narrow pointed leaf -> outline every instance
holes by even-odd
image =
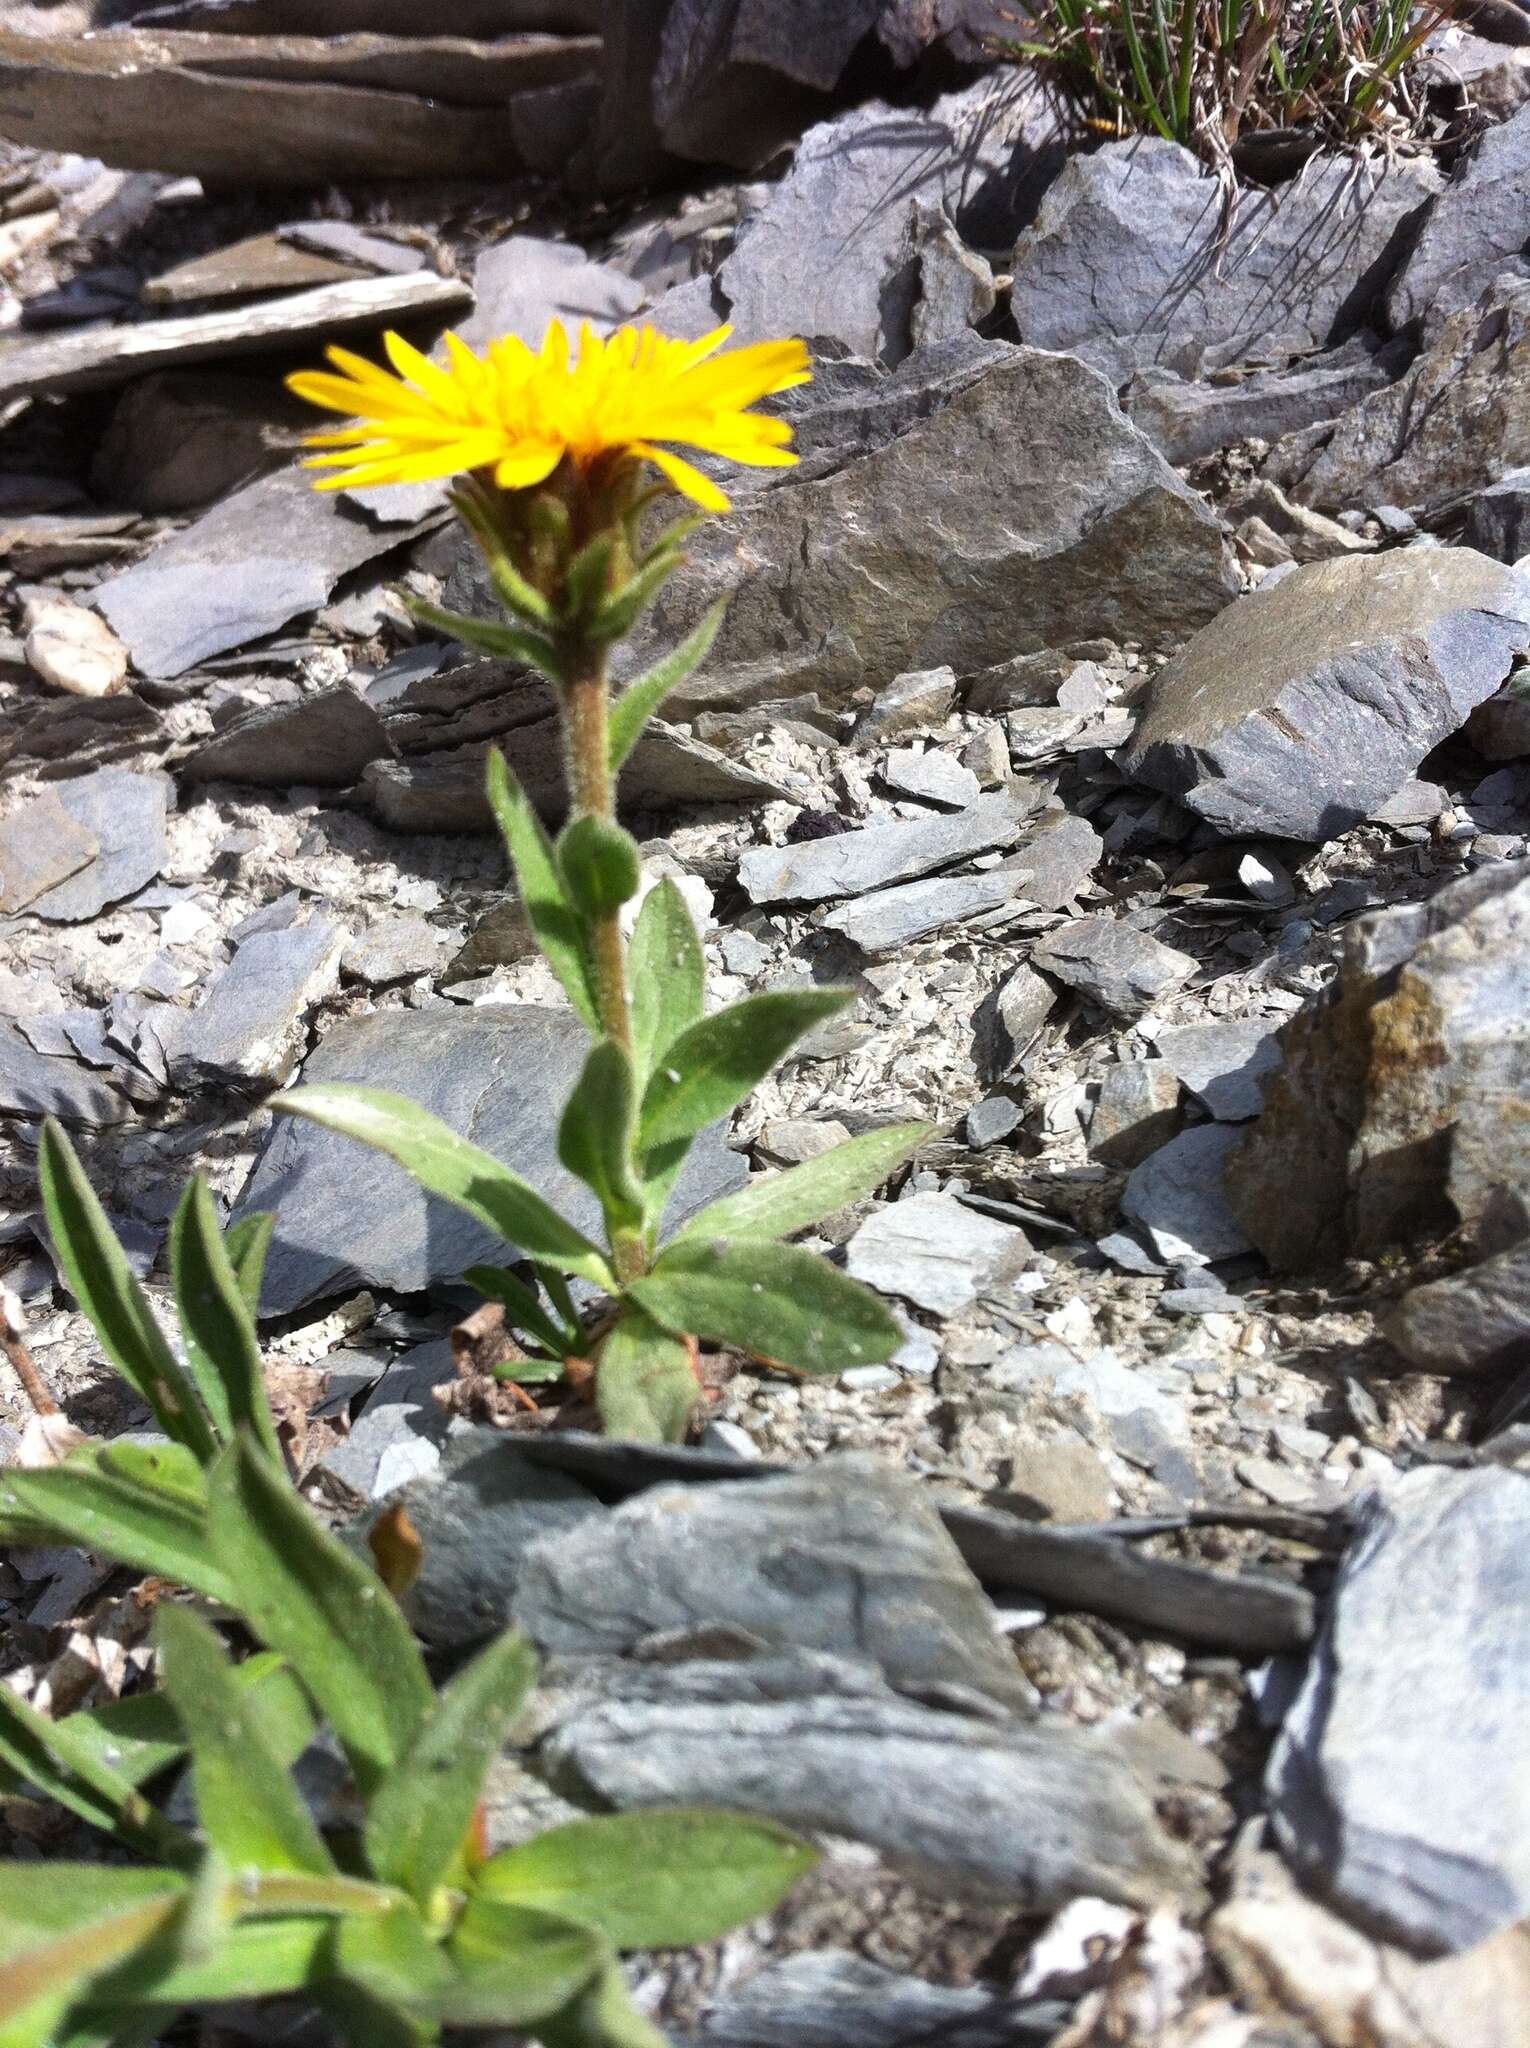
[[[331,1915],[294,1915],[228,1926],[216,1953],[203,1958],[188,1958],[164,1952],[161,1944],[154,1944],[146,1955],[132,1957],[92,1987],[92,1994],[107,2011],[160,2008],[173,2011],[185,2005],[267,1997],[305,1990],[324,1966],[335,1922]]]
[[[170,1493],[149,1489],[109,1468],[101,1451],[90,1449],[74,1452],[61,1467],[35,1471],[9,1470],[0,1476],[0,1541],[29,1547],[44,1543],[76,1544],[110,1560],[170,1580],[220,1603],[229,1599],[232,1587],[208,1549],[206,1510]]]
[[[587,926],[566,896],[551,844],[531,804],[497,750],[488,755],[487,792],[510,859],[524,909],[536,940],[582,1021],[595,1034],[599,1029]]]
[[[591,617],[588,630],[593,637],[607,641],[621,638],[629,632],[639,616],[678,567],[683,558],[677,551],[665,548],[650,554],[625,584],[608,595]]]
[[[586,613],[598,607],[605,595],[618,534],[607,531],[599,534],[574,556],[566,571],[564,587],[564,614],[570,619],[582,619]]]
[[[174,1216],[170,1236],[171,1271],[187,1361],[203,1402],[222,1440],[228,1441],[237,1428],[246,1426],[272,1459],[281,1463],[281,1452],[265,1392],[263,1364],[253,1316],[230,1261],[207,1186],[199,1174],[188,1183]]]
[[[473,1821],[487,1771],[535,1682],[536,1659],[528,1641],[511,1631],[496,1639],[439,1691],[412,1744],[370,1802],[364,1843],[371,1867],[380,1879],[400,1887],[425,1906],[452,1870]]]
[[[632,1152],[636,1121],[636,1091],[631,1061],[624,1048],[611,1039],[602,1039],[592,1048],[562,1114],[556,1138],[560,1163],[592,1189],[600,1203],[610,1234],[638,1227],[643,1217],[643,1194],[633,1172]]]
[[[219,1461],[210,1478],[209,1528],[213,1553],[234,1588],[233,1605],[262,1640],[285,1657],[332,1725],[365,1792],[370,1792],[410,1745],[434,1695],[413,1635],[375,1573],[319,1525],[288,1482],[243,1438]]]
[[[497,594],[508,610],[539,625],[550,625],[553,613],[547,600],[519,571],[503,549],[496,549],[489,558],[487,566]]]
[[[454,1973],[439,1944],[430,1937],[416,1909],[403,1902],[390,1913],[372,1918],[348,1918],[335,1921],[330,1939],[323,2004],[340,2022],[355,2048],[396,2048],[437,2038],[433,2020],[416,2016],[430,2007],[432,1993],[452,1984]]]
[[[530,1287],[507,1269],[485,1265],[476,1265],[463,1271],[462,1280],[489,1298],[499,1302],[505,1307],[507,1323],[518,1333],[531,1337],[560,1364],[570,1347],[570,1333],[559,1326]]]
[[[634,1064],[640,1087],[645,1085],[655,1062],[672,1041],[702,1015],[705,971],[704,956],[690,911],[675,880],[666,876],[642,900],[635,923],[628,955]]]
[[[261,1289],[266,1258],[277,1218],[274,1212],[253,1212],[227,1227],[223,1235],[224,1249],[252,1321],[258,1320]]]
[[[470,1896],[446,1946],[458,1973],[457,1983],[434,1998],[440,2018],[449,2024],[528,2027],[563,2008],[607,1963],[610,1950],[597,1934],[568,1920],[529,1908],[488,1899],[475,1892]]]
[[[508,1167],[458,1135],[440,1119],[401,1096],[377,1089],[337,1084],[323,1087],[308,1086],[273,1098],[271,1107],[307,1118],[387,1154],[405,1168],[427,1192],[453,1203],[533,1258],[550,1261],[599,1287],[613,1285],[608,1265],[599,1250]]]
[[[712,606],[688,636],[640,677],[624,687],[611,707],[608,726],[610,767],[613,773],[620,769],[649,720],[655,715],[665,698],[697,668],[708,653],[725,615],[728,601],[725,597]]]
[[[907,1123],[864,1133],[813,1159],[758,1181],[736,1194],[720,1198],[688,1220],[676,1237],[777,1239],[790,1236],[849,1203],[872,1193],[934,1133],[933,1124]]]
[[[130,1778],[108,1761],[100,1745],[72,1724],[73,1716],[55,1722],[19,1698],[9,1687],[0,1683],[0,1764],[43,1798],[50,1799],[93,1826],[166,1860],[180,1863],[194,1852],[190,1839],[155,1810]]]
[[[56,2013],[136,1949],[148,1944],[171,1920],[187,1894],[186,1880],[171,1870],[118,1869],[88,1864],[52,1863],[0,1864],[0,2043],[32,2038],[19,2030],[32,2009],[51,1999]]]
[[[639,1143],[646,1150],[676,1138],[692,1136],[737,1105],[807,1031],[854,999],[851,992],[840,988],[766,992],[698,1020],[669,1044],[647,1083],[640,1114]]]
[[[700,1395],[691,1349],[683,1337],[672,1335],[639,1308],[629,1306],[603,1343],[595,1385],[596,1404],[607,1436],[647,1442],[683,1442]]]
[[[405,598],[411,616],[430,630],[477,652],[535,668],[555,682],[561,680],[561,665],[551,639],[528,626],[511,626],[445,610],[418,600]]]
[[[612,1961],[565,2009],[537,2026],[536,2037],[544,2048],[670,2048],[669,2040],[634,2005],[619,1967]]]
[[[39,1157],[39,1174],[50,1233],[68,1284],[113,1365],[136,1393],[149,1405],[165,1433],[206,1461],[218,1448],[210,1423],[134,1275],[61,1127],[51,1118],[44,1125]]]
[[[882,1299],[816,1255],[797,1247],[757,1241],[687,1238],[669,1246],[649,1275],[631,1283],[626,1292],[669,1329],[740,1347],[768,1360],[808,1373],[837,1373],[853,1366],[885,1362],[903,1343],[903,1332]]]
[[[190,1611],[167,1603],[157,1613],[155,1635],[162,1656],[165,1688],[188,1737],[198,1815],[209,1844],[232,1872],[291,1870],[324,1876],[336,1867],[285,1766],[267,1742],[247,1688],[239,1686],[232,1664],[210,1624]]]

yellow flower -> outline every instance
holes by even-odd
[[[318,489],[410,483],[486,469],[502,489],[523,489],[544,481],[566,456],[586,470],[615,455],[653,462],[675,488],[709,511],[727,511],[729,501],[714,483],[672,450],[677,443],[750,466],[790,466],[788,423],[746,410],[761,397],[810,381],[806,345],[795,338],[765,342],[718,354],[733,330],[725,324],[694,343],[666,338],[650,327],[619,329],[602,341],[584,324],[575,358],[561,323],[551,322],[539,353],[513,336],[494,341],[482,357],[448,334],[449,363],[439,367],[390,331],[383,342],[397,376],[339,346],[326,352],[339,374],[304,371],[287,379],[293,393],[354,422],[342,431],[307,437],[307,445],[338,451],[312,458],[307,466],[336,468]]]

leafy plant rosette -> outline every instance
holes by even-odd
[[[717,483],[676,452],[677,443],[742,465],[790,465],[788,423],[750,407],[810,378],[802,342],[772,341],[725,352],[726,326],[693,343],[625,327],[602,341],[585,326],[576,351],[554,321],[539,352],[506,337],[479,358],[450,336],[444,368],[390,334],[385,344],[395,375],[340,348],[329,351],[334,370],[292,377],[298,395],[348,416],[345,429],[312,437],[325,489],[456,478],[450,501],[484,557],[506,624],[413,604],[419,621],[473,649],[533,666],[553,685],[565,738],[569,819],[552,840],[502,757],[491,755],[487,784],[531,929],[593,1043],[557,1128],[558,1158],[597,1199],[604,1241],[594,1242],[513,1171],[404,1098],[359,1086],[304,1086],[274,1104],[374,1147],[509,1242],[531,1265],[531,1282],[505,1267],[474,1267],[466,1277],[497,1303],[527,1356],[506,1371],[521,1381],[593,1378],[596,1406],[608,1431],[646,1440],[683,1439],[697,1404],[697,1341],[730,1346],[804,1374],[885,1361],[901,1344],[900,1327],[882,1301],[824,1260],[783,1240],[883,1183],[927,1135],[923,1124],[879,1129],[702,1210],[661,1241],[662,1216],[693,1140],[741,1102],[806,1033],[853,998],[838,987],[770,991],[708,1013],[701,944],[679,889],[666,879],[644,893],[638,846],[616,820],[615,791],[622,766],[650,717],[705,656],[722,620],[717,606],[672,653],[611,700],[608,657],[682,560],[682,544],[704,515],[729,509]],[[678,493],[698,509],[654,530],[661,502]],[[581,1315],[568,1283],[596,1290],[604,1305]]]
[[[154,1631],[164,1690],[49,1719],[0,1683],[0,1797],[41,1797],[111,1839],[113,1860],[0,1862],[0,2048],[90,2048],[153,2042],[183,2009],[289,1993],[323,2009],[356,2048],[408,2048],[456,2027],[514,2027],[555,2048],[661,2048],[662,2036],[630,2005],[615,1959],[621,1948],[691,1945],[771,1908],[814,1859],[811,1849],[771,1824],[695,1809],[582,1818],[490,1855],[483,1840],[484,1782],[536,1676],[531,1646],[509,1631],[437,1686],[385,1579],[317,1523],[287,1478],[263,1387],[253,1314],[271,1219],[258,1217],[220,1235],[206,1185],[193,1181],[173,1221],[172,1254],[180,1347],[162,1332],[61,1130],[45,1129],[40,1170],[50,1227],[67,1278],[114,1366],[153,1410],[162,1443],[78,1443],[56,1462],[0,1474],[0,1542],[74,1542],[204,1595],[262,1646],[237,1664],[211,1621],[158,1588]],[[330,1815],[303,1796],[300,1760],[325,1728],[348,1764],[350,1795]],[[196,1825],[172,1818],[152,1789],[182,1767],[189,1776]]]

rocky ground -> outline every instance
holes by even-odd
[[[1433,55],[1443,105],[1470,93],[1481,141],[1386,163],[1312,159],[1294,183],[1243,189],[1228,223],[1191,158],[1156,140],[1075,150],[1025,79],[1002,68],[907,72],[895,105],[832,73],[808,103],[766,91],[736,52],[656,75],[663,139],[697,161],[654,196],[596,196],[533,177],[247,194],[177,175],[220,144],[216,105],[173,163],[8,151],[0,203],[0,605],[0,1282],[20,1297],[33,1356],[75,1422],[106,1433],[139,1423],[59,1285],[39,1223],[33,1161],[40,1115],[64,1119],[153,1294],[169,1211],[195,1169],[227,1208],[279,1210],[265,1303],[272,1388],[309,1495],[339,1519],[403,1494],[426,1551],[412,1618],[443,1656],[514,1618],[548,1656],[534,1721],[504,1768],[495,1823],[505,1839],[575,1802],[730,1801],[823,1838],[827,1861],[775,1919],[704,1952],[635,1968],[649,2008],[705,2048],[1011,2043],[1076,2048],[1510,2048],[1530,2027],[1526,1791],[1530,1357],[1530,708],[1530,518],[1530,114],[1518,52],[1447,29]],[[524,675],[416,634],[395,589],[484,604],[436,489],[318,500],[295,471],[279,371],[347,331],[540,335],[552,315],[814,337],[815,382],[790,396],[802,467],[744,480],[630,653],[633,666],[730,593],[717,647],[625,773],[627,818],[704,930],[714,1002],[800,979],[850,983],[859,997],[696,1153],[678,1210],[879,1123],[920,1114],[940,1130],[905,1181],[823,1227],[821,1245],[900,1307],[908,1340],[893,1363],[807,1383],[723,1357],[698,1444],[668,1453],[605,1443],[493,1392],[453,1340],[480,1234],[341,1141],[261,1108],[293,1075],[364,1080],[415,1096],[577,1209],[550,1136],[582,1039],[511,898],[480,791],[492,743],[555,815],[559,764],[546,693]],[[138,1594],[81,1552],[0,1560],[7,1679],[52,1709],[140,1683],[148,1655]],[[152,120],[76,90],[65,145]],[[29,1410],[2,1378],[0,1452],[11,1455]],[[566,113],[590,59],[570,35],[555,90]]]

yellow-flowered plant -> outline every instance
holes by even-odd
[[[725,351],[727,326],[691,343],[628,327],[601,339],[584,326],[575,351],[555,321],[538,352],[508,336],[478,355],[450,336],[440,364],[388,334],[390,371],[337,347],[330,370],[291,377],[295,393],[348,419],[346,427],[311,437],[320,490],[454,479],[451,502],[482,554],[507,625],[414,605],[420,622],[480,652],[534,666],[554,685],[566,740],[568,820],[552,842],[502,757],[490,755],[489,788],[533,932],[595,1042],[559,1124],[558,1157],[598,1198],[607,1240],[598,1246],[509,1169],[403,1098],[360,1087],[302,1088],[276,1104],[370,1144],[399,1161],[424,1187],[488,1224],[531,1261],[541,1292],[504,1267],[473,1267],[467,1277],[500,1303],[527,1356],[505,1370],[518,1381],[557,1380],[577,1360],[611,1432],[653,1439],[684,1437],[698,1401],[697,1339],[732,1346],[801,1372],[833,1372],[890,1357],[901,1335],[886,1305],[824,1261],[780,1241],[877,1186],[910,1155],[926,1132],[919,1124],[879,1130],[702,1210],[660,1245],[661,1217],[694,1137],[735,1107],[805,1032],[851,999],[839,988],[768,992],[705,1015],[701,944],[677,887],[664,880],[643,896],[638,847],[616,821],[616,776],[650,716],[707,653],[723,616],[717,605],[671,654],[610,702],[607,655],[682,561],[681,545],[703,515],[728,510],[727,495],[677,448],[749,466],[792,465],[790,424],[753,406],[811,377],[804,343],[781,339]],[[663,526],[658,506],[677,492],[700,510]],[[593,1313],[575,1309],[570,1278],[600,1291]]]

